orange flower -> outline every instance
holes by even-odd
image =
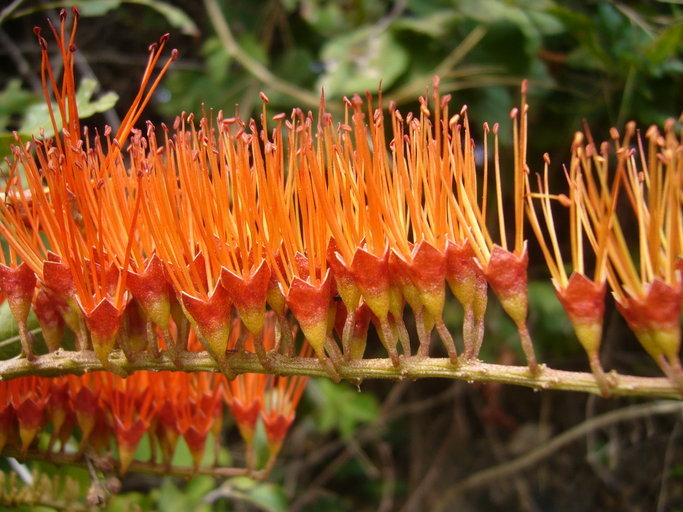
[[[108,355],[113,347],[127,297],[125,292],[126,272],[133,249],[135,228],[142,196],[139,185],[140,177],[127,171],[122,160],[120,147],[124,144],[158,82],[174,56],[167,63],[149,90],[145,92],[168,37],[164,36],[159,44],[151,47],[149,60],[139,92],[114,138],[110,140],[110,129],[105,130],[106,155],[98,135],[91,144],[86,128],[82,139],[76,96],[74,65],[75,38],[78,22],[78,12],[75,8],[71,33],[66,35],[66,13],[62,10],[59,32],[51,26],[64,67],[61,82],[58,86],[47,52],[47,42],[41,35],[40,29],[35,30],[42,52],[41,76],[55,138],[19,146],[14,149],[15,159],[5,196],[17,204],[0,206],[1,232],[10,245],[12,261],[16,253],[36,276],[61,295],[77,319],[72,323],[80,323],[83,317],[90,332],[93,346],[103,365],[108,365]],[[28,188],[26,192],[16,170],[19,163],[24,167]],[[59,276],[49,271],[44,275],[45,262],[50,266],[62,265]],[[82,329],[78,329],[80,349],[88,345]],[[54,256],[49,256],[46,246],[39,236],[42,231]],[[139,137],[132,145],[132,153],[141,152]],[[28,312],[28,304],[16,313],[21,325],[24,311]],[[26,337],[22,336],[25,353],[31,356]],[[17,304],[16,285],[11,298]]]
[[[603,197],[597,205],[586,200],[588,192],[582,176],[580,163],[583,155],[576,140],[568,177],[570,187],[569,196],[550,194],[548,172],[550,160],[546,153],[543,179],[538,176],[538,193],[532,193],[528,177],[526,181],[528,218],[538,240],[551,274],[556,293],[570,320],[577,336],[588,356],[591,369],[604,396],[609,396],[609,385],[599,359],[599,352],[602,336],[604,309],[604,298],[606,291],[607,239],[614,211],[614,202]],[[561,252],[552,211],[551,198],[569,207],[569,229],[571,248],[571,275],[568,279]],[[593,280],[585,275],[584,241],[587,237],[595,252],[595,267]],[[550,243],[549,247],[535,210],[533,197],[539,197],[543,216]]]

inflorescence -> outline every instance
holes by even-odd
[[[392,364],[398,368],[407,361],[430,356],[431,333],[435,330],[453,366],[477,359],[484,337],[484,319],[489,285],[518,329],[531,378],[542,373],[526,323],[528,250],[523,226],[528,221],[542,249],[558,295],[585,350],[599,389],[607,396],[613,383],[599,360],[605,295],[610,288],[628,325],[671,382],[683,391],[680,346],[683,257],[683,148],[673,120],[642,135],[629,123],[623,136],[613,129],[610,143],[596,144],[588,130],[576,135],[566,176],[567,194],[551,193],[548,155],[542,175],[532,175],[527,164],[528,114],[525,83],[520,106],[511,112],[514,147],[512,168],[504,173],[499,156],[498,125],[483,125],[483,157],[478,157],[466,106],[453,115],[449,95],[440,95],[438,78],[420,102],[419,114],[406,114],[369,96],[346,98],[343,121],[335,121],[321,100],[319,112],[268,115],[266,94],[259,122],[222,113],[181,114],[171,126],[147,124],[144,131],[134,127],[176,52],[155,76],[168,36],[152,46],[139,93],[117,132],[93,133],[79,124],[73,57],[77,17],[67,35],[63,14],[61,30],[53,30],[64,66],[60,81],[51,67],[45,39],[37,32],[43,56],[41,72],[55,137],[16,143],[0,207],[0,234],[10,248],[0,262],[0,289],[19,325],[23,357],[39,359],[25,321],[33,308],[49,351],[65,350],[65,329],[72,332],[76,351],[94,351],[104,368],[126,376],[110,357],[119,349],[130,362],[142,357],[169,357],[182,370],[182,355],[194,349],[193,340],[214,359],[223,376],[141,373],[124,380],[108,374],[2,383],[2,418],[18,427],[21,449],[26,450],[46,414],[57,439],[78,423],[83,443],[100,446],[88,433],[87,421],[103,421],[118,440],[123,469],[128,444],[138,439],[139,424],[158,438],[166,461],[168,438],[186,434],[193,426],[205,438],[226,399],[248,444],[260,413],[267,428],[272,409],[290,422],[305,381],[234,374],[232,354],[255,353],[265,371],[275,371],[275,359],[313,352],[333,379],[348,361],[363,360],[371,324]],[[442,317],[448,287],[464,308],[461,354]],[[92,405],[108,411],[106,420],[79,411],[79,393],[98,394]],[[277,409],[240,403],[237,390],[257,400],[276,394]],[[415,318],[417,343],[415,347],[403,319],[406,304]],[[558,232],[569,233],[570,258],[563,257]],[[557,226],[552,211],[567,208],[568,226]],[[504,207],[503,187],[512,187],[513,208]],[[181,407],[162,388],[177,387]],[[627,223],[636,224],[637,237],[628,235]],[[282,438],[279,432],[268,436],[274,447]]]

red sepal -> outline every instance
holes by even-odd
[[[327,338],[328,328],[328,312],[332,298],[330,282],[331,276],[329,269],[323,281],[317,287],[298,277],[294,277],[290,286],[286,299],[287,305],[297,320],[306,338],[319,356],[324,357],[324,346]]]
[[[128,289],[145,311],[152,321],[162,329],[167,329],[169,324],[170,312],[170,287],[164,269],[163,264],[155,253],[148,261],[143,273],[137,273],[130,270],[128,272],[126,284]]]
[[[212,295],[206,300],[194,297],[184,292],[181,293],[181,301],[189,316],[191,321],[211,347],[204,347],[213,351],[216,357],[221,358],[225,356],[228,342],[231,324],[231,305],[227,291],[221,284],[217,283]]]
[[[388,262],[389,254],[388,248],[380,258],[359,247],[355,252],[351,266],[351,270],[355,284],[360,290],[366,302],[375,315],[382,319],[386,318],[391,306],[391,298],[390,288],[391,286]]]
[[[478,294],[485,294],[487,286],[486,279],[481,269],[476,262],[474,253],[468,240],[458,244],[448,241],[446,249],[446,279],[453,293],[461,304],[466,305],[474,303]]]
[[[416,286],[422,293],[427,292],[439,292],[445,287],[446,265],[446,258],[444,254],[426,241],[422,241],[415,246],[412,251],[412,261],[409,266],[412,278]]]
[[[493,249],[488,263],[484,270],[486,278],[499,299],[505,311],[518,326],[524,324],[528,310],[527,272],[528,260],[528,254],[525,247],[521,257],[496,245]]]
[[[86,440],[88,439],[95,425],[97,416],[100,414],[99,399],[88,385],[83,385],[78,377],[72,377],[72,391],[70,395],[70,399],[71,409],[75,412],[78,425],[82,433],[82,438]],[[82,386],[76,393],[73,392],[74,384]]]
[[[345,306],[349,309],[353,309],[357,308],[362,294],[356,285],[351,270],[343,260],[341,256],[337,251],[337,247],[334,239],[330,239],[327,250],[327,261],[337,286],[337,290]]]
[[[604,315],[605,308],[604,299],[606,291],[606,283],[596,283],[583,275],[575,272],[570,277],[567,286],[562,289],[556,288],[556,293],[568,316],[573,323],[586,324],[593,324],[597,323],[602,324]]]
[[[520,257],[512,252],[504,250],[501,246],[495,245],[491,253],[489,261],[484,270],[485,275],[492,288],[499,297],[512,297],[527,293],[527,281],[528,253],[525,249]]]
[[[269,415],[263,413],[262,417],[269,446],[275,446],[279,447],[286,436],[294,419],[294,416],[288,417],[278,413]]]
[[[70,270],[69,266],[56,259],[58,257],[52,253],[48,253],[48,260],[43,261],[43,280],[47,286],[65,298],[72,298],[76,296],[76,289],[73,277]]]
[[[242,404],[239,400],[235,399],[231,400],[228,405],[231,413],[241,430],[246,427],[246,428],[251,429],[253,436],[253,431],[256,427],[256,423],[258,419],[262,406],[260,398],[256,398],[248,404]]]
[[[209,423],[206,430],[200,429],[193,425],[186,429],[182,434],[184,438],[192,456],[194,467],[198,468],[204,455],[206,439],[212,423]]]
[[[114,428],[115,436],[117,441],[119,457],[119,472],[121,475],[125,474],[133,459],[138,443],[149,427],[148,423],[139,418],[133,424],[124,424],[118,417],[114,416]]]
[[[389,253],[388,263],[390,279],[393,285],[400,290],[403,297],[414,311],[421,309],[422,305],[420,294],[412,277],[411,264],[404,259],[394,250]]]
[[[243,323],[252,334],[259,334],[263,328],[266,301],[271,278],[270,268],[264,260],[255,271],[248,276],[243,278],[238,276],[231,271],[223,267],[221,271],[221,284],[225,288]]]
[[[25,263],[21,263],[18,267],[9,267],[0,263],[0,290],[7,300],[13,315],[19,322],[25,322],[28,316],[37,280],[35,273]]]
[[[641,297],[627,297],[622,300],[617,300],[617,306],[629,325],[645,348],[656,359],[659,353],[663,353],[671,360],[677,359],[680,346],[680,332],[681,296],[683,292],[675,287],[667,284],[660,279],[656,279],[646,287],[645,295]]]
[[[86,325],[90,332],[93,344],[94,351],[102,363],[106,366],[109,355],[113,349],[119,329],[120,329],[123,312],[115,307],[107,298],[103,298],[92,310],[86,311],[81,305],[81,309],[84,313]]]
[[[64,319],[61,312],[67,310],[67,305],[60,296],[52,292],[41,286],[33,299],[33,309],[40,324],[45,341],[50,351],[55,351],[60,345],[64,332]]]

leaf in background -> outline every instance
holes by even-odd
[[[246,32],[238,37],[238,44],[251,58],[265,66],[269,66],[269,58],[268,54],[260,40],[252,33]]]
[[[76,97],[80,118],[86,118],[98,113],[104,112],[112,108],[118,99],[118,95],[113,92],[108,92],[103,94],[93,101],[93,95],[98,85],[94,79],[86,78],[82,80],[77,92]],[[37,136],[40,134],[40,128],[44,128],[46,137],[50,137],[54,135],[49,115],[49,111],[45,103],[30,106],[27,111],[19,132]],[[55,110],[57,106],[52,106]]]
[[[0,134],[0,179],[6,177],[8,172],[7,165],[4,160],[7,156],[8,158],[11,154],[11,145],[17,145],[13,134],[9,133]],[[30,134],[19,134],[23,141],[30,138]]]
[[[392,29],[397,30],[408,30],[429,36],[433,38],[440,38],[445,36],[453,30],[453,26],[456,21],[460,19],[456,12],[452,10],[439,11],[420,17],[402,17],[397,19],[392,25]]]
[[[146,6],[157,11],[165,17],[171,26],[178,28],[183,34],[193,36],[199,36],[200,32],[197,26],[187,13],[181,9],[169,3],[158,0],[126,0],[127,2]]]
[[[527,41],[528,51],[534,51],[542,46],[542,36],[548,34],[556,34],[562,32],[562,25],[556,18],[545,11],[554,4],[547,0],[529,0],[521,2],[510,2],[503,0],[461,0],[457,5],[457,9],[465,16],[473,19],[482,23],[508,23],[515,27],[523,33]]]
[[[227,79],[228,72],[233,58],[225,51],[225,48],[217,37],[211,37],[206,40],[202,47],[202,54],[205,58],[205,64],[207,72],[212,81],[217,83]]]
[[[205,495],[213,489],[215,482],[212,477],[205,475],[198,475],[188,482],[184,489],[179,489],[171,478],[165,478],[160,489],[159,498],[157,505],[160,512],[210,512],[211,506],[207,503],[203,502]]]
[[[552,357],[564,356],[579,352],[580,346],[576,343],[571,324],[562,306],[557,298],[554,287],[550,282],[542,281],[530,281],[528,287],[530,318],[534,325],[534,339],[537,350]]]
[[[378,404],[376,399],[372,394],[358,392],[347,384],[337,384],[325,379],[315,379],[310,382],[306,392],[319,404],[318,411],[319,415],[318,420],[319,429],[323,432],[328,432],[332,430],[338,430],[344,439],[350,439],[358,425],[370,423],[376,419],[378,414]]]
[[[78,6],[81,16],[98,17],[118,8],[124,3],[141,5],[153,9],[162,15],[172,27],[178,28],[184,34],[196,37],[200,35],[199,29],[190,16],[181,9],[169,3],[159,0],[79,0],[71,2],[67,2],[67,5],[73,5]]]
[[[13,115],[22,114],[29,105],[37,100],[35,95],[21,88],[21,80],[13,77],[6,85],[4,90],[0,92],[0,131],[6,131],[10,129],[10,125]]]
[[[81,0],[70,3],[77,6],[81,15],[85,17],[97,17],[102,16],[111,11],[121,6],[121,0]]]
[[[212,503],[221,498],[227,498],[233,500],[238,500],[249,504],[259,510],[270,512],[285,512],[287,509],[287,502],[285,494],[281,486],[267,482],[259,482],[247,476],[239,476],[227,480],[217,489],[206,496],[206,501]]]
[[[11,358],[19,354],[21,350],[21,347],[17,323],[12,314],[9,308],[9,303],[6,301],[0,305],[0,360]],[[38,329],[39,324],[32,310],[27,321],[27,326],[29,331]]]
[[[321,54],[326,70],[319,81],[318,86],[324,88],[327,95],[335,97],[367,90],[376,91],[381,81],[384,88],[388,89],[406,69],[409,62],[408,53],[396,40],[390,31],[385,31],[378,33],[371,27],[366,27],[355,31],[348,35],[338,37],[327,42],[323,48]]]
[[[656,66],[673,57],[674,58],[683,52],[683,24],[680,23],[666,28],[645,48],[645,53],[649,62],[654,66]]]

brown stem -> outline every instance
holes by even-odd
[[[539,367],[536,358],[531,338],[525,321],[517,323],[517,326],[521,341],[521,344],[526,357],[529,370],[532,374],[536,374]]]
[[[537,389],[554,389],[590,393],[601,395],[601,391],[593,375],[588,372],[577,372],[552,369],[540,364],[536,375],[530,375],[528,367],[493,364],[476,361],[460,361],[457,366],[452,365],[448,358],[421,358],[407,357],[402,360],[399,369],[388,359],[361,359],[339,364],[338,375],[345,379],[391,379],[446,378],[471,382],[495,382],[529,387]],[[92,351],[60,351],[36,356],[33,363],[21,358],[0,361],[0,380],[6,380],[24,376],[55,376],[105,370],[103,366]],[[611,371],[608,376],[612,384],[612,395],[682,398],[680,388],[667,378],[623,375]],[[292,375],[324,377],[329,375],[326,365],[316,358],[288,357],[274,353],[272,360],[275,373],[285,376]],[[163,371],[178,371],[173,360],[166,351],[157,360],[148,354],[142,354],[134,361],[128,361],[121,351],[113,351],[109,356],[110,362],[129,373],[140,370]],[[179,357],[183,370],[189,372],[216,372],[220,370],[211,356],[205,352],[183,352]],[[248,373],[267,373],[254,353],[243,353],[230,356],[231,367],[235,374]]]
[[[436,324],[436,329],[449,355],[450,360],[453,365],[457,364],[457,352],[454,341],[450,333],[444,323],[442,319],[439,318]]]
[[[471,303],[464,305],[463,330],[463,335],[464,355],[466,359],[472,359],[476,358],[477,335],[475,326],[474,315],[474,311]]]
[[[396,367],[400,366],[400,362],[398,354],[396,350],[396,341],[395,337],[393,333],[387,317],[380,319],[381,339],[387,351],[392,364]]]
[[[25,321],[19,321],[18,326],[22,349],[22,354],[30,361],[34,359],[33,347],[32,340],[32,336],[28,329]]]
[[[424,321],[424,308],[420,308],[415,311],[415,319],[418,338],[419,342],[418,355],[421,357],[429,357],[430,341],[431,338],[426,331]]]
[[[155,357],[159,357],[159,350],[157,342],[157,335],[155,326],[153,322],[148,318],[146,321],[146,335],[147,347],[150,353]]]
[[[343,329],[342,336],[342,349],[345,361],[349,361],[351,357],[350,350],[350,340],[353,334],[353,331],[355,327],[356,310],[353,309],[348,312]]]

